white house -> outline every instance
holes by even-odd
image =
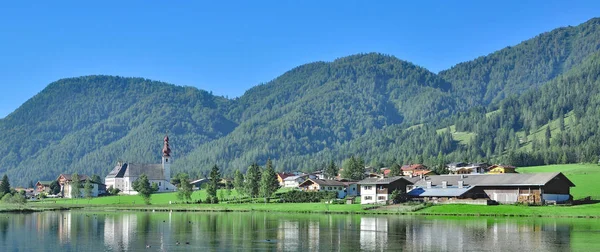
[[[72,176],[69,174],[60,174],[58,178],[57,179],[58,182],[61,187],[61,191],[64,198],[72,198],[72,192],[71,194],[73,179],[72,181]],[[97,197],[99,194],[99,187],[101,187],[105,185],[101,185],[96,182],[91,182],[93,186],[92,193],[92,197]],[[79,175],[79,182],[80,186],[84,186],[89,177],[85,175]],[[85,193],[84,188],[79,188],[80,193],[80,197],[84,197]]]
[[[162,160],[162,164],[138,164],[134,163],[118,162],[116,167],[106,176],[105,183],[107,188],[113,187],[118,189],[125,194],[138,194],[133,188],[133,183],[143,174],[145,174],[151,184],[156,183],[158,186],[158,192],[164,192],[175,191],[176,187],[170,183],[170,166],[173,160],[170,154],[171,152],[169,145],[169,137],[165,135]]]
[[[337,198],[344,198],[346,195],[346,184],[342,182],[334,180],[316,179],[310,178],[305,181],[299,185],[299,188],[305,191],[319,191],[336,192]]]
[[[381,178],[367,178],[358,182],[360,186],[361,204],[386,203],[390,199],[390,195],[396,190],[402,193],[406,192],[407,185],[414,183],[400,176],[393,176],[395,177]]]
[[[304,175],[290,176],[284,179],[284,187],[289,188],[295,188],[297,187],[303,182],[310,177],[309,176],[308,174],[302,174]]]

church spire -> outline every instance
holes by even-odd
[[[162,151],[163,153],[163,157],[170,157],[171,150],[169,146],[169,139],[168,134],[166,134],[164,140],[164,146]]]

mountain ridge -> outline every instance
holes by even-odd
[[[437,74],[417,65],[392,56],[378,53],[362,53],[339,58],[331,62],[319,61],[298,66],[272,80],[249,89],[239,98],[229,99],[192,87],[179,86],[142,78],[96,75],[61,79],[52,83],[0,121],[0,152],[5,154],[0,160],[0,173],[6,173],[20,185],[31,179],[51,179],[59,173],[74,172],[105,175],[117,160],[141,162],[158,162],[162,135],[168,130],[173,142],[176,171],[187,171],[198,177],[213,164],[221,166],[226,174],[236,169],[244,169],[252,162],[264,163],[271,157],[279,170],[316,170],[322,162],[333,160],[339,163],[350,155],[358,154],[377,166],[393,162],[422,162],[433,164],[440,155],[453,159],[499,159],[510,156],[510,151],[517,151],[514,132],[536,128],[545,120],[554,120],[571,111],[581,110],[580,106],[568,105],[550,116],[533,120],[525,116],[511,116],[503,113],[486,118],[485,113],[502,107],[509,108],[514,104],[527,112],[526,105],[515,101],[529,98],[528,93],[550,83],[572,70],[590,72],[570,79],[592,83],[597,77],[593,59],[600,49],[600,18],[594,18],[578,26],[555,29],[520,43],[454,66]],[[488,137],[475,139],[474,145],[459,145],[450,135],[435,131],[453,124],[460,130],[472,130]],[[536,150],[540,153],[575,153],[578,149],[567,144],[568,148]],[[459,120],[479,122],[487,128],[485,133],[465,125]],[[501,127],[489,120],[518,120]],[[593,112],[576,112],[577,117],[585,121]],[[589,100],[589,94],[578,94],[576,99]],[[588,160],[588,156],[568,158],[572,161]],[[550,94],[560,99],[568,94]],[[553,162],[559,159],[549,157],[546,161]],[[584,146],[588,142],[575,141]]]

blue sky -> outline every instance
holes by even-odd
[[[50,83],[61,78],[97,74],[143,77],[181,85],[193,86],[232,98],[242,95],[250,87],[269,81],[296,66],[315,61],[330,61],[340,57],[363,52],[382,52],[412,62],[436,72],[517,43],[558,27],[579,24],[600,15],[600,1],[370,1],[188,1],[44,1],[35,2],[21,1],[2,2],[0,13],[0,118],[7,115]]]

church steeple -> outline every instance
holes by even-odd
[[[164,146],[162,151],[163,153],[163,157],[170,157],[171,150],[169,146],[169,138],[167,134],[164,139]]]
[[[169,138],[167,133],[164,138],[164,144],[162,152],[163,156],[162,157],[162,163],[164,175],[165,183],[166,183],[171,180],[170,179],[170,165],[173,161],[172,157],[171,156],[171,150],[169,144]]]

